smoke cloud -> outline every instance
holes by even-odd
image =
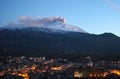
[[[119,13],[120,13],[120,6],[117,5],[110,0],[104,0],[110,7]]]
[[[43,26],[51,23],[54,22],[66,23],[66,19],[60,16],[59,17],[53,16],[54,17],[49,17],[41,18],[43,17],[34,18],[30,16],[20,16],[18,19],[18,23],[16,23],[12,22],[7,25],[12,26],[19,26],[17,25],[22,26],[20,25],[25,26]]]

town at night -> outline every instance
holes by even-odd
[[[0,57],[0,78],[3,79],[119,79],[120,77],[120,60],[116,61],[105,61],[101,60],[97,61],[91,57],[90,56],[82,57],[73,61],[70,60],[72,59],[66,58],[56,58],[38,57],[27,57],[23,56],[19,57],[14,57],[11,56],[7,57]]]

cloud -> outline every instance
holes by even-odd
[[[120,7],[114,3],[110,0],[104,0],[110,7],[119,13],[120,13]]]
[[[18,19],[18,23],[14,23],[14,22],[7,24],[10,26],[19,26],[17,25],[22,26],[20,25],[25,26],[43,26],[49,24],[53,22],[57,22],[66,23],[66,19],[60,16],[58,17],[55,16],[51,17],[47,17],[41,18],[43,17],[34,18],[30,16],[20,16]]]

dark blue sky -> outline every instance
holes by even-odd
[[[8,23],[13,21],[17,21],[18,17],[21,16],[31,16],[35,18],[40,16],[41,17],[61,16],[65,17],[67,21],[68,24],[75,25],[80,27],[90,33],[101,34],[99,33],[107,32],[111,32],[119,36],[120,36],[120,0],[0,0],[0,26],[6,25]]]

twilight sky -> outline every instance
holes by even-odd
[[[86,31],[90,33],[100,34],[106,32],[111,32],[119,36],[120,36],[120,0],[0,0],[0,26],[3,26],[10,22],[14,21],[15,23],[18,19],[18,17],[23,16],[30,16],[35,18],[40,17],[46,17],[57,16],[61,16],[67,19],[67,24],[75,25],[80,27]]]

